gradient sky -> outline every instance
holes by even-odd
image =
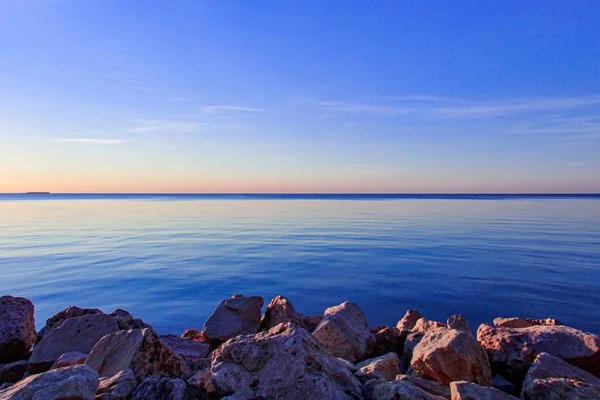
[[[256,1],[40,0],[0,0],[0,192],[44,191],[65,192],[600,192],[600,1],[505,0],[501,1],[384,1],[260,0]]]

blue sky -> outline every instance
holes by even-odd
[[[581,192],[600,192],[600,1],[275,1],[3,0],[0,9],[0,192],[47,190],[55,192]]]

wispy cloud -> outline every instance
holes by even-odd
[[[55,140],[59,142],[72,143],[88,144],[97,145],[113,145],[120,144],[126,142],[126,139],[103,139],[81,138],[58,138]]]
[[[570,164],[571,166],[576,167],[585,165],[585,162],[574,162]]]
[[[211,106],[200,106],[200,109],[203,113],[212,114],[227,112],[262,112],[266,110],[257,108],[249,107],[238,106],[226,105],[213,105]]]
[[[137,126],[127,129],[127,132],[132,133],[192,133],[202,129],[209,128],[211,125],[207,123],[180,121],[150,120],[142,120]]]

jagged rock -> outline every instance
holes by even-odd
[[[397,353],[389,353],[379,357],[366,360],[356,365],[358,369],[355,374],[360,381],[365,382],[371,379],[381,379],[387,381],[392,381],[400,373],[399,368],[399,359]]]
[[[140,330],[119,331],[105,336],[95,345],[85,363],[99,373],[101,377],[111,377],[123,370],[128,368],[132,370],[137,380],[141,381],[149,376],[160,377],[179,377],[184,378],[189,376],[190,370],[184,360],[159,339],[158,335],[150,327]]]
[[[421,341],[424,336],[424,334],[420,332],[416,332],[408,335],[404,341],[402,370],[405,372],[410,365],[412,358],[414,349],[419,342]]]
[[[212,343],[219,343],[240,335],[251,334],[256,333],[260,327],[261,319],[261,309],[264,302],[263,298],[259,296],[244,297],[243,295],[235,295],[230,298],[222,301],[204,325],[201,334],[206,340]]]
[[[468,325],[468,323],[466,319],[463,315],[459,314],[458,314],[451,316],[447,321],[447,327],[450,329],[455,329],[463,331],[468,333],[472,335],[472,332]]]
[[[413,327],[412,332],[419,332],[425,334],[432,330],[436,328],[446,328],[447,326],[441,322],[436,321],[428,320],[424,318],[420,318],[415,324],[414,329]]]
[[[600,399],[600,386],[581,382],[575,380],[562,378],[550,378],[546,379],[535,379],[522,394],[523,400],[595,400]]]
[[[117,309],[110,313],[110,315],[114,317],[117,322],[118,326],[120,330],[126,330],[130,329],[131,324],[133,321],[133,317],[128,311],[121,309]]]
[[[372,358],[380,356],[388,353],[393,352],[399,355],[403,354],[404,341],[407,336],[402,336],[401,331],[394,327],[385,326],[375,330],[375,336],[373,344],[370,348],[367,357]]]
[[[57,313],[46,321],[46,325],[38,332],[37,337],[37,342],[39,342],[49,329],[56,327],[66,320],[72,318],[82,317],[86,315],[103,314],[102,310],[90,308],[85,308],[83,309],[76,306],[70,306],[64,310]]]
[[[361,399],[360,383],[339,360],[331,356],[319,342],[304,329],[289,323],[285,323],[254,335],[239,336],[224,343],[213,355],[211,369],[212,380],[220,395],[229,395],[237,399],[264,398],[293,399],[306,398],[338,400],[352,398]]]
[[[217,389],[213,383],[209,366],[191,376],[187,381],[192,390],[197,397],[208,396],[217,396]]]
[[[536,319],[516,317],[512,317],[508,318],[495,318],[493,322],[495,326],[500,326],[510,328],[524,328],[539,325],[546,325],[550,326],[563,325],[562,323],[552,318],[542,319]]]
[[[450,383],[451,395],[451,400],[516,400],[517,398],[497,389],[483,386],[471,382],[461,381],[458,381]]]
[[[93,370],[87,366],[77,365],[58,369],[30,376],[16,383],[4,390],[0,391],[0,400],[39,400],[66,399],[93,400],[99,383],[98,374]]]
[[[402,331],[412,331],[416,323],[420,319],[424,316],[417,310],[412,309],[408,310],[401,320],[397,324],[396,328]]]
[[[375,341],[375,336],[370,330],[364,314],[357,304],[350,302],[345,302],[340,305],[328,308],[324,313],[324,317],[313,333],[313,334],[332,356],[343,358],[353,362],[363,359]]]
[[[444,384],[448,384],[453,381],[464,380],[470,381],[487,386],[491,385],[491,371],[487,354],[471,334],[459,330],[444,328],[431,329],[414,348],[411,363],[412,367],[420,376],[435,380]]]
[[[50,369],[54,369],[61,368],[74,365],[79,365],[84,364],[86,360],[88,355],[86,353],[76,352],[68,352],[61,355],[52,365]]]
[[[14,383],[22,379],[24,375],[28,368],[28,360],[20,360],[11,363],[5,364],[0,364],[0,383],[6,383],[4,382]]]
[[[166,335],[160,335],[160,339],[172,349],[176,353],[181,356],[193,372],[204,368],[210,364],[209,355],[211,351],[211,347],[208,343],[195,341],[181,338],[175,335],[168,334]]]
[[[132,370],[130,369],[125,369],[111,377],[100,378],[99,385],[96,396],[96,400],[127,400],[134,391],[138,385],[138,383]]]
[[[34,315],[34,307],[31,301],[24,298],[9,296],[2,296],[0,299],[0,363],[10,363],[26,357],[34,343],[36,337]]]
[[[487,351],[494,370],[513,382],[520,383],[527,369],[533,362],[537,355],[543,352],[549,353],[600,377],[600,336],[584,332],[565,326],[558,326],[538,325],[520,329],[491,326],[483,323],[478,330],[477,339]]]
[[[373,400],[394,400],[398,399],[417,400],[446,400],[444,397],[433,395],[418,387],[406,380],[397,380],[392,382],[383,383],[376,385],[373,391]]]
[[[451,394],[450,387],[435,381],[418,377],[413,375],[398,375],[395,380],[407,380],[416,386],[417,386],[429,393],[435,395],[449,399],[451,398]]]
[[[130,400],[196,400],[191,389],[184,380],[176,378],[164,378],[160,379],[156,378],[147,378],[137,387]]]
[[[281,323],[290,322],[294,323],[308,330],[310,330],[305,321],[307,317],[297,312],[290,301],[283,296],[279,295],[272,299],[272,300],[267,307],[261,321],[261,329],[266,330]]]
[[[80,317],[70,318],[58,325],[47,330],[42,339],[35,347],[29,362],[29,371],[34,374],[46,371],[57,361],[60,356],[67,352],[74,351],[85,353],[89,353],[97,342],[104,336],[118,330],[117,324],[112,316],[104,314],[91,314]]]
[[[515,396],[519,396],[519,391],[515,385],[504,378],[500,374],[496,374],[492,379],[492,387],[496,388],[508,394]]]

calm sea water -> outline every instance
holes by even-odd
[[[372,324],[395,324],[408,308],[419,308],[430,319],[444,320],[453,313],[465,313],[473,328],[498,316],[555,317],[575,327],[600,333],[600,196],[304,196],[76,195],[0,195],[0,293],[28,297],[35,302],[38,327],[54,313],[72,304],[106,310],[122,307],[153,325],[158,331],[178,333],[193,327],[200,329],[220,300],[236,293],[264,296],[266,300],[283,293],[304,314],[321,314],[327,307],[349,299],[360,304]]]

